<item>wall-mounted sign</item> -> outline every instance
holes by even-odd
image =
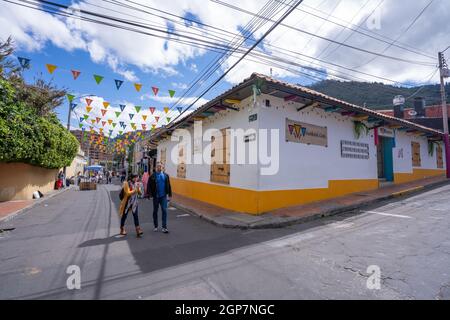
[[[315,145],[327,147],[328,146],[327,135],[327,127],[322,127],[310,124],[299,122],[294,121],[286,118],[286,141],[311,145]]]
[[[257,121],[258,117],[258,116],[257,114],[253,114],[249,116],[249,122],[252,122]]]
[[[382,137],[393,138],[395,137],[395,133],[394,129],[384,127],[380,127],[379,129],[378,127],[378,135]]]
[[[247,143],[251,142],[256,141],[256,134],[249,134],[251,135],[246,135],[244,138],[244,142]]]
[[[403,105],[404,105],[406,100],[405,101],[405,97],[401,95],[398,95],[394,97],[393,102],[394,106]]]
[[[344,158],[355,159],[368,160],[370,156],[369,151],[369,144],[356,142],[352,141],[348,141],[342,140],[341,143],[341,157]]]

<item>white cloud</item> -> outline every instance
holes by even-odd
[[[29,50],[41,50],[48,41],[67,50],[81,49],[89,53],[93,61],[109,65],[111,69],[131,81],[136,81],[136,74],[129,68],[134,67],[146,72],[159,73],[169,76],[178,75],[177,67],[181,65],[186,66],[193,72],[198,72],[198,63],[195,59],[205,54],[203,50],[162,38],[158,38],[96,24],[57,17],[41,12],[0,2],[0,25],[9,27],[0,29],[0,37],[5,38],[11,34],[22,49]],[[404,30],[426,4],[428,0],[410,1],[407,6],[401,1],[385,0],[381,12],[381,30],[375,30],[378,34],[392,38],[400,37],[398,41],[413,46],[424,52],[428,52],[435,56],[439,50],[450,44],[448,41],[450,8],[445,1],[435,1],[411,30],[403,35]],[[268,44],[315,57],[321,54],[328,61],[351,68],[363,64],[371,59],[371,55],[344,47],[339,48],[335,44],[280,26],[271,33],[265,41],[265,52],[282,55],[267,46]],[[229,39],[251,20],[252,16],[244,14],[210,1],[198,0],[187,1],[183,0],[134,0],[142,4],[164,10],[176,15],[194,14],[203,22],[227,30],[223,36]],[[345,24],[351,19],[356,26],[361,23],[379,2],[374,1],[363,7],[366,0],[346,0],[336,7],[335,1],[310,0],[303,3],[300,8],[328,18],[333,21]],[[379,58],[360,68],[361,71],[404,82],[409,81],[422,82],[433,68]],[[315,34],[343,42],[352,32],[335,25],[296,10],[284,23]],[[104,2],[100,4],[104,9],[90,5],[84,1],[80,1],[76,6],[84,9],[144,22],[152,27],[169,28],[167,21],[140,11],[131,10]],[[253,72],[270,73],[270,67],[248,60],[241,63],[225,80],[234,84],[241,81]],[[345,72],[369,81],[382,81],[378,79],[344,70],[334,71],[335,67],[296,55],[286,57],[295,62],[326,69],[329,75],[338,76]],[[354,33],[347,41],[349,45],[381,53],[387,44]],[[385,54],[405,59],[436,62],[432,60],[404,50],[392,47]],[[255,13],[262,7],[262,2],[250,0],[238,1],[226,0],[228,2]],[[279,68],[273,68],[274,76],[281,78],[293,76],[290,72]],[[172,27],[177,33],[194,32],[193,28],[177,25]],[[268,22],[254,34],[258,39],[272,23]],[[238,58],[232,57],[222,66],[222,72]],[[140,29],[145,32],[158,34],[155,30]],[[199,36],[205,39],[209,35],[199,31]],[[321,13],[310,8],[318,8],[320,3]],[[290,66],[296,70],[302,70],[297,66]],[[113,12],[109,8],[120,12]]]
[[[151,94],[146,94],[141,96],[141,101],[148,100],[158,102],[162,104],[170,105],[178,102],[179,98],[180,97],[161,96],[155,96]],[[185,97],[181,102],[180,106],[186,106],[190,105],[199,98],[197,97]],[[197,108],[206,104],[206,103],[210,101],[204,98],[200,98],[195,104],[194,107]]]

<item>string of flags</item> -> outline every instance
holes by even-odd
[[[23,69],[27,69],[31,68],[31,59],[23,57],[18,57],[19,64]],[[57,69],[68,71],[64,69],[60,69],[58,66],[51,64],[46,64],[46,68],[49,74],[53,75]],[[93,74],[92,77],[94,81],[97,85],[101,84],[105,78],[103,75]],[[120,90],[125,82],[124,80],[114,79],[114,83],[116,90]],[[80,70],[71,69],[70,71],[74,80],[76,81],[82,73]],[[137,92],[141,92],[144,87],[143,83],[133,83],[133,87]],[[150,86],[154,96],[158,96],[161,91],[159,87],[154,86]],[[177,92],[175,90],[169,89],[168,92],[170,97],[173,98]]]

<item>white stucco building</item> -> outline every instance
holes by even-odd
[[[253,214],[260,214],[272,210],[379,188],[382,184],[399,183],[445,174],[442,139],[440,132],[335,99],[303,87],[281,82],[259,74],[254,75],[186,117],[174,123],[152,136],[152,141],[158,143],[158,161],[164,162],[166,172],[171,176],[174,192],[178,194],[232,210]],[[246,149],[245,154],[239,153],[239,147]],[[200,122],[202,127],[201,137],[198,128]],[[179,142],[181,134],[186,137]]]

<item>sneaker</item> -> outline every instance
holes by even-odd
[[[159,231],[159,228],[155,227],[157,228],[153,228],[155,229],[152,231],[157,232]]]
[[[162,231],[163,233],[168,234],[169,232],[167,228],[163,228]]]

